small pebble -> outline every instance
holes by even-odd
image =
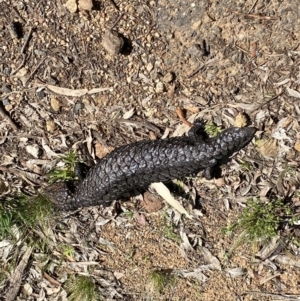
[[[165,89],[164,84],[162,82],[158,82],[156,85],[155,90],[156,93],[163,93]]]
[[[172,82],[174,78],[174,73],[170,72],[169,72],[166,74],[165,75],[162,80],[163,82],[168,83]]]
[[[11,86],[7,84],[3,84],[1,88],[2,92],[6,93],[10,93],[12,90],[11,91]]]
[[[102,44],[105,49],[110,55],[115,56],[119,54],[121,52],[124,45],[124,40],[121,35],[117,32],[113,30],[107,30],[104,35],[103,37]]]

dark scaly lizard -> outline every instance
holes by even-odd
[[[83,207],[98,205],[109,206],[113,200],[128,197],[134,189],[147,188],[151,183],[158,182],[166,182],[173,179],[197,174],[199,171],[204,170],[204,175],[207,179],[211,179],[213,168],[219,165],[224,159],[228,159],[233,153],[242,149],[252,140],[256,131],[255,127],[234,128],[230,128],[224,131],[215,138],[208,138],[204,130],[204,123],[198,119],[185,137],[176,137],[158,140],[142,141],[119,147],[104,157],[88,171],[84,179],[68,183],[54,183],[45,189],[44,193],[55,206],[56,208],[64,210],[74,210]]]

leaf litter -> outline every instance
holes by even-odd
[[[247,292],[256,291],[269,300],[276,298],[292,298],[291,294],[299,294],[299,272],[296,268],[299,264],[299,248],[295,242],[284,241],[293,254],[288,257],[276,243],[263,246],[258,254],[263,257],[263,262],[253,261],[252,249],[240,247],[229,260],[226,253],[231,247],[235,236],[226,236],[220,229],[235,221],[249,197],[260,195],[268,198],[274,193],[281,197],[292,196],[292,204],[297,197],[299,173],[299,107],[298,52],[299,21],[290,13],[297,10],[293,3],[262,2],[244,3],[240,8],[230,1],[223,6],[217,2],[207,6],[204,2],[195,7],[186,1],[176,3],[165,0],[160,2],[158,11],[155,2],[125,1],[103,3],[99,10],[91,1],[60,1],[53,6],[45,2],[36,4],[28,3],[25,10],[22,3],[14,6],[5,1],[0,4],[3,12],[21,21],[25,34],[31,33],[31,38],[17,39],[12,43],[10,33],[5,30],[1,31],[2,82],[11,86],[12,92],[0,92],[6,115],[1,121],[1,167],[0,180],[9,187],[5,195],[19,190],[31,194],[35,185],[40,183],[45,171],[51,169],[50,161],[55,162],[70,148],[81,151],[81,145],[86,143],[89,155],[100,157],[117,146],[138,140],[162,137],[184,135],[190,126],[180,124],[174,110],[180,104],[187,109],[187,118],[191,123],[198,117],[213,121],[223,129],[235,124],[237,117],[246,112],[259,131],[252,146],[238,154],[237,159],[247,160],[243,163],[235,158],[223,168],[220,177],[211,181],[200,178],[183,179],[185,198],[172,191],[171,202],[179,208],[179,212],[168,205],[147,214],[130,202],[121,203],[121,212],[116,205],[108,208],[86,208],[79,212],[58,217],[50,235],[55,244],[49,243],[50,253],[36,247],[32,252],[34,262],[22,276],[24,287],[19,293],[19,300],[37,299],[68,300],[66,281],[75,274],[92,277],[107,300],[116,299],[141,300],[148,272],[154,268],[171,269],[180,276],[175,285],[167,289],[160,298],[164,300],[176,297],[186,300],[195,300],[200,293],[204,300],[254,300],[256,295]],[[125,45],[107,53],[101,41],[109,27],[125,38]],[[12,253],[21,251],[4,239],[0,242],[1,268],[11,262]],[[188,18],[180,14],[172,15],[179,7],[183,11],[191,11]],[[3,29],[11,20],[2,14],[1,18]],[[258,140],[264,141],[264,151],[259,148]],[[163,195],[169,198],[170,193],[165,186]],[[50,119],[56,126],[45,126]],[[35,30],[30,29],[30,24],[37,24]],[[244,125],[245,121],[242,117],[238,124]],[[12,279],[14,273],[8,273],[8,279]],[[127,123],[119,122],[121,116]],[[25,245],[20,240],[16,246]],[[66,254],[73,249],[73,256]],[[19,69],[13,77],[12,71]],[[186,218],[188,213],[194,220]]]

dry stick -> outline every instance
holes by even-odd
[[[46,55],[40,62],[38,65],[29,76],[26,80],[24,84],[25,85],[29,80],[36,72],[45,60],[46,59]]]
[[[282,18],[278,17],[264,16],[262,16],[254,14],[240,13],[242,12],[234,11],[229,11],[231,10],[227,11],[238,15],[246,16],[258,19],[271,20],[279,20]]]
[[[26,56],[27,55],[23,54],[22,55],[23,58],[21,64],[13,71],[12,71],[10,75],[11,75],[11,76],[16,74],[25,64]]]
[[[258,1],[259,0],[255,0],[257,1],[254,1],[253,5],[251,7],[248,12],[248,14],[250,14],[252,10],[256,5]]]
[[[21,54],[24,54],[25,53],[25,49],[31,37],[33,29],[33,27],[30,27],[29,31],[25,40],[25,41],[21,50]]]
[[[190,127],[191,127],[194,125],[191,123],[187,120],[186,119],[184,116],[182,109],[179,107],[177,107],[176,110],[176,112],[179,118],[182,122]]]
[[[28,247],[22,257],[19,264],[11,275],[8,290],[6,296],[6,301],[12,301],[16,300],[17,295],[20,289],[22,281],[24,271],[28,263],[30,257],[32,253],[33,247]]]
[[[1,101],[0,103],[0,115],[10,124],[13,129],[14,130],[18,131],[18,127],[17,125],[8,114],[3,107],[3,105]]]
[[[111,27],[110,29],[112,30],[119,22],[124,15],[124,13],[121,13],[117,19]]]
[[[249,112],[251,112],[255,111],[261,108],[266,105],[267,105],[271,102],[275,100],[284,93],[282,92],[280,92],[280,93],[276,95],[264,103],[263,103],[254,109]]]
[[[11,75],[13,75],[17,73],[25,64],[26,57],[25,53],[25,49],[27,46],[31,37],[33,29],[33,27],[30,27],[29,31],[23,45],[21,49],[21,54],[23,58],[21,63],[15,70],[11,72]]]

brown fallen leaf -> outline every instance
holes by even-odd
[[[51,96],[50,104],[51,108],[56,112],[58,112],[60,108],[61,104],[60,103],[56,98],[52,97]]]
[[[46,127],[47,131],[51,132],[55,132],[54,131],[56,127],[55,122],[52,120],[47,120],[46,123]]]
[[[97,142],[95,145],[95,152],[96,158],[97,156],[100,160],[102,158],[111,151],[114,149],[111,147],[106,147],[101,144],[102,143]]]
[[[266,140],[264,139],[257,141],[258,150],[263,156],[270,157],[277,157],[278,153],[278,151],[276,139],[271,138]]]
[[[176,110],[176,112],[179,118],[182,122],[190,127],[194,126],[193,125],[192,123],[187,120],[186,119],[184,116],[183,110],[179,107],[177,107]]]
[[[297,140],[294,146],[294,149],[299,152],[300,152],[300,140]]]
[[[143,200],[140,204],[143,209],[150,213],[159,211],[159,210],[163,208],[163,202],[157,197],[149,192],[145,192],[144,195]]]

